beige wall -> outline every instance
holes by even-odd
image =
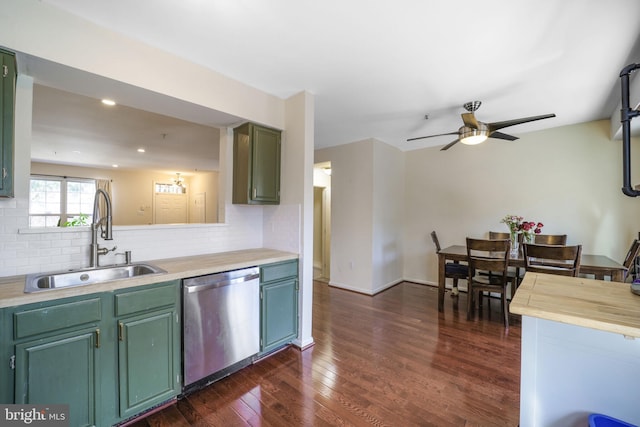
[[[315,163],[330,161],[332,168],[331,182],[332,186],[331,223],[331,260],[330,285],[369,294],[373,293],[373,266],[372,262],[373,234],[373,140],[366,140],[315,151]]]
[[[105,169],[90,168],[33,162],[31,166],[31,174],[39,174],[100,179],[108,179],[112,181],[113,217],[114,225],[138,225],[153,224],[153,210],[154,182],[171,183],[174,176],[160,172],[137,170]],[[191,207],[193,203],[193,195],[201,191],[207,194],[206,219],[209,224],[217,221],[218,172],[211,171],[209,172],[195,172],[188,175],[183,175],[188,192]]]
[[[405,258],[404,279],[437,284],[437,257],[429,235],[432,230],[437,230],[442,245],[463,244],[467,236],[484,237],[489,230],[508,231],[500,221],[506,214],[515,214],[545,224],[544,233],[567,233],[569,244],[582,244],[584,253],[603,254],[622,262],[632,240],[640,230],[640,200],[622,195],[622,165],[621,142],[609,140],[609,122],[604,120],[520,135],[522,139],[512,142],[492,140],[477,146],[458,145],[445,152],[439,151],[439,147],[413,151],[406,156],[406,185]],[[634,139],[633,146],[634,183],[640,183],[640,140]]]
[[[439,147],[402,152],[376,141],[369,140],[316,151],[316,162],[332,161],[332,216],[331,281],[333,285],[366,293],[376,292],[389,283],[399,279],[431,284],[437,284],[437,258],[429,233],[436,229],[442,245],[463,244],[467,236],[485,237],[490,230],[508,231],[500,221],[506,214],[516,214],[545,224],[544,233],[567,233],[569,244],[582,244],[584,253],[602,254],[622,262],[630,244],[640,230],[640,199],[622,195],[622,165],[621,142],[609,140],[609,121],[603,120],[520,135],[520,139],[513,142],[494,140],[475,146],[458,145],[443,153]],[[632,140],[632,183],[640,183],[640,138]]]
[[[330,281],[332,285],[368,294],[374,294],[402,280],[403,248],[402,244],[404,211],[404,157],[402,151],[374,139],[349,144],[316,151],[315,163],[330,161],[332,169],[331,184],[331,244]]]
[[[195,206],[195,198],[197,194],[204,193],[205,197],[205,223],[214,223],[218,222],[218,191],[219,185],[218,172],[214,171],[210,171],[206,172],[197,172],[189,177],[189,206]],[[190,210],[190,222],[197,222],[192,213],[195,210]]]

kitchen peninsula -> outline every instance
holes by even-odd
[[[510,312],[522,315],[520,427],[586,426],[589,413],[602,413],[640,426],[640,412],[638,408],[638,392],[640,385],[640,297],[631,293],[629,284],[534,273],[527,273],[511,303]]]

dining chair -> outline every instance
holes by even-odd
[[[526,271],[577,277],[578,276],[580,264],[582,245],[565,246],[551,245],[525,244],[523,245],[523,254]]]
[[[534,244],[543,245],[562,245],[562,246],[566,245],[567,238],[566,234],[559,235],[543,234],[537,234],[534,238]]]
[[[445,265],[445,278],[451,278],[453,282],[452,289],[452,296],[458,295],[458,281],[461,279],[467,280],[469,272],[467,264],[462,264],[457,261],[452,262],[447,262]],[[436,248],[437,253],[440,253],[441,247],[437,235],[436,231],[431,231],[431,237],[433,242]]]
[[[625,282],[629,276],[630,271],[634,275],[630,276],[633,277],[639,273],[635,269],[637,268],[636,261],[640,252],[640,240],[634,239],[628,251],[623,264],[627,269],[623,274],[623,282]]]
[[[510,239],[490,240],[467,238],[466,240],[469,271],[469,289],[467,301],[467,319],[470,321],[475,308],[479,308],[479,292],[499,293],[501,297],[501,302],[503,317],[505,328],[509,328],[507,301],[506,297],[508,284],[507,275],[510,247]],[[491,275],[479,274],[483,272],[492,271]]]
[[[516,267],[509,267],[507,274],[507,279],[511,286],[511,294],[513,298],[513,294],[514,295],[520,280],[520,268]],[[501,232],[489,231],[489,240],[502,240],[506,239],[510,240],[510,232]],[[520,242],[522,242],[522,235],[519,235]]]

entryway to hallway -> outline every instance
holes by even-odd
[[[314,217],[313,258],[313,279],[328,283],[330,278],[330,254],[331,226],[331,166],[330,162],[325,162],[314,165]]]

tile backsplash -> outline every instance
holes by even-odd
[[[114,226],[112,242],[99,239],[99,246],[110,248],[117,246],[116,250],[101,257],[100,264],[105,265],[124,262],[124,251],[131,251],[133,262],[184,256],[265,247],[300,253],[300,205],[281,205],[272,207],[227,205],[224,224],[159,225],[155,226]],[[89,265],[89,252],[91,240],[90,230],[56,229],[37,230],[28,229],[27,216],[28,202],[20,199],[0,201],[0,276],[9,276],[64,269],[85,267]]]

